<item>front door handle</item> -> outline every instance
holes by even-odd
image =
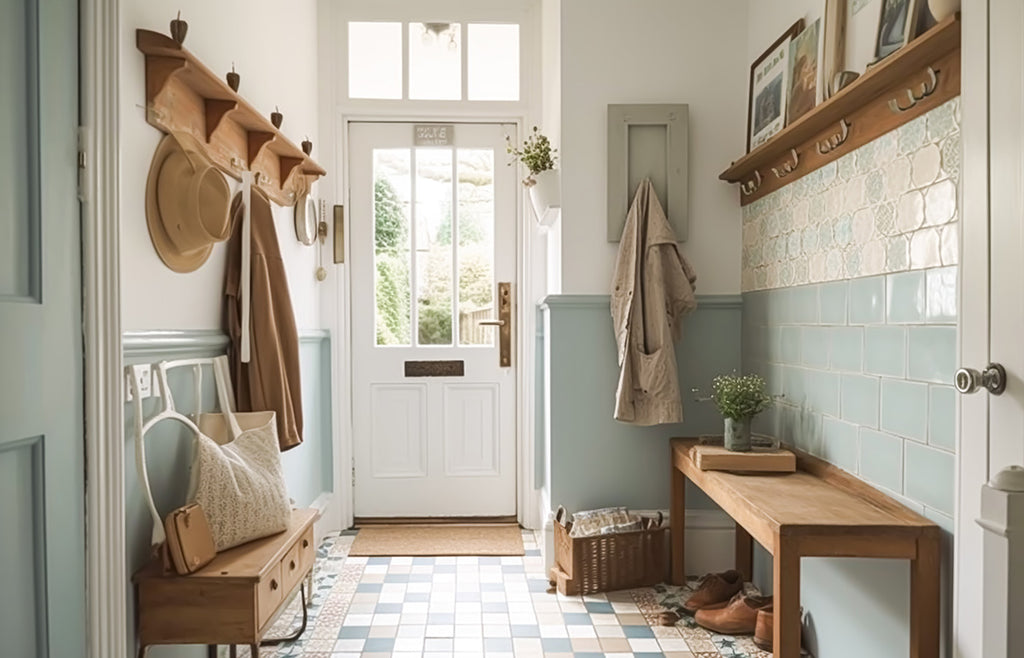
[[[499,364],[501,368],[511,367],[512,318],[511,282],[498,282],[498,298],[497,302],[498,318],[478,321],[478,325],[487,326],[495,326],[499,328]]]
[[[1007,378],[1005,369],[1000,363],[990,363],[982,372],[969,368],[959,368],[954,375],[954,385],[961,394],[971,394],[977,392],[980,388],[984,388],[994,395],[1000,395],[1005,391]]]

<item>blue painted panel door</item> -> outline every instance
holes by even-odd
[[[76,195],[76,127],[78,122],[77,3],[72,0],[8,0],[0,5],[0,584],[0,654],[7,658],[84,657],[85,653],[84,516],[84,470],[81,306],[80,211]]]

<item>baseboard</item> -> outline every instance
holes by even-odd
[[[735,523],[727,514],[720,510],[700,509],[686,509],[685,572],[689,575],[700,575],[711,572],[723,571],[734,567],[734,539]],[[541,548],[547,570],[554,564],[554,512],[549,512],[544,525]],[[656,516],[660,511],[663,516],[663,524],[668,526],[671,535],[671,518],[668,510],[633,510],[644,516]]]

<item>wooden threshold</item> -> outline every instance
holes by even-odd
[[[517,524],[517,516],[476,517],[355,517],[353,525],[357,527],[379,525],[422,525],[426,524],[433,525],[456,524]]]

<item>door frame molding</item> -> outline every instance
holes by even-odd
[[[516,200],[516,306],[514,310],[517,333],[513,350],[516,358],[516,483],[517,519],[523,527],[540,529],[541,492],[534,484],[535,443],[534,430],[534,397],[536,310],[529,297],[533,289],[532,264],[534,223],[528,216],[525,189],[520,187]],[[334,168],[336,192],[346,207],[351,207],[347,165],[349,161],[349,128],[352,123],[403,123],[428,122],[506,124],[514,124],[521,135],[527,122],[526,117],[414,114],[372,115],[342,112],[336,114],[335,144],[340,143]],[[335,352],[332,366],[334,381],[343,382],[348,394],[345,404],[349,404],[354,374],[351,364],[351,328],[352,324],[351,277],[346,276],[343,281],[336,281],[335,300],[342,296],[341,303],[336,303],[333,332],[345,339]],[[344,422],[336,425],[341,433],[336,444],[342,465],[338,501],[343,527],[351,527],[354,515],[354,489],[352,481],[354,462],[354,434],[352,413],[347,413]],[[345,213],[344,222],[346,236],[351,234],[351,213]],[[351,240],[345,240],[345,261],[351,263]]]
[[[80,171],[80,194],[81,198],[85,440],[86,462],[86,565],[87,655],[93,658],[130,655],[127,645],[127,590],[125,535],[124,470],[119,245],[119,84],[120,0],[80,0],[80,122],[83,127],[80,148],[85,154],[85,166]]]

